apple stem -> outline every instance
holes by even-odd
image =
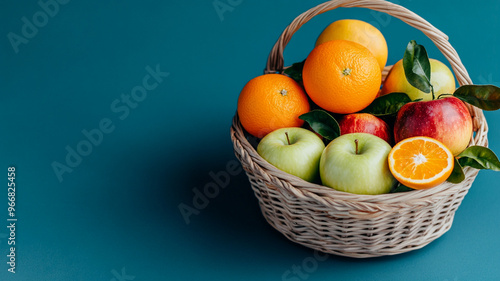
[[[286,137],[287,139],[288,145],[291,145],[290,140],[288,134],[288,132],[285,132]]]
[[[358,139],[356,139],[354,140],[355,144],[355,151],[356,155],[359,154],[358,151],[358,141],[359,143]]]

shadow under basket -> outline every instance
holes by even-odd
[[[308,182],[279,170],[259,156],[251,142],[254,138],[245,132],[236,113],[233,119],[231,134],[235,154],[241,163],[247,175],[262,212],[268,223],[292,241],[307,247],[326,253],[357,258],[363,258],[399,254],[421,248],[438,238],[449,230],[453,222],[454,215],[476,177],[478,170],[467,167],[464,171],[466,178],[461,184],[444,183],[431,189],[378,195],[359,195],[342,192],[320,185]],[[430,38],[448,60],[460,85],[472,84],[468,74],[456,52],[450,44],[446,35],[417,15],[401,6],[381,0],[362,1],[358,0],[349,1],[329,1],[319,5],[303,13],[293,20],[278,39],[269,56],[265,73],[281,73],[283,69],[283,50],[293,34],[305,23],[315,16],[340,7],[362,7],[389,14],[420,30]],[[487,146],[487,123],[482,111],[474,106],[467,105],[472,117],[474,133],[469,145]],[[390,66],[384,69],[383,77],[387,76]]]

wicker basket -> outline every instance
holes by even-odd
[[[446,182],[432,189],[379,195],[358,195],[337,191],[330,188],[308,182],[279,170],[260,157],[251,143],[252,139],[243,129],[236,113],[230,130],[235,153],[247,174],[264,216],[268,223],[292,241],[321,252],[350,257],[363,258],[398,254],[421,248],[439,237],[449,230],[452,224],[455,212],[461,203],[478,173],[476,169],[464,168],[466,178],[461,184],[453,184]],[[457,53],[448,41],[448,37],[422,18],[405,8],[395,4],[381,0],[336,0],[323,3],[299,15],[284,31],[274,46],[269,56],[265,73],[283,72],[283,50],[293,34],[306,22],[317,15],[339,7],[361,7],[383,12],[395,17],[420,30],[430,38],[449,61],[460,85],[472,83]],[[487,146],[487,125],[483,112],[479,109],[468,105],[473,121],[474,136],[469,144]],[[384,78],[390,68],[390,65],[383,72]]]

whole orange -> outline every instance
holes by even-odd
[[[368,49],[357,43],[345,40],[332,40],[319,45],[313,49],[306,59],[304,64],[302,76],[305,89],[312,101],[322,108],[335,113],[346,114],[353,113],[361,110],[368,106],[377,96],[381,85],[381,73],[379,65],[376,59]]]
[[[291,78],[287,76],[279,74],[265,74],[252,79],[245,85],[240,94],[237,107],[238,115],[243,128],[252,135],[260,138],[277,129],[287,127],[299,127],[303,125],[304,121],[298,118],[302,114],[309,112],[310,108],[309,101],[306,94],[301,86]]]
[[[325,42],[333,40],[346,40],[358,43],[369,49],[376,58],[382,71],[385,66],[388,56],[388,49],[386,41],[382,33],[377,28],[370,24],[360,20],[344,19],[333,22],[324,29],[316,41],[316,46]]]

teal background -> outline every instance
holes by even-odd
[[[0,168],[4,176],[0,202],[0,280],[280,280],[287,271],[311,261],[314,251],[288,241],[264,221],[245,174],[236,166],[229,131],[239,92],[247,81],[263,72],[270,49],[287,24],[304,11],[322,2],[290,0],[269,1],[219,0],[230,9],[218,14],[213,1],[117,1],[71,1],[58,5],[59,11],[15,50],[8,38],[10,32],[22,36],[23,16],[30,21],[43,10],[37,1],[0,1],[0,137]],[[400,255],[371,259],[354,259],[330,256],[304,275],[289,275],[289,280],[500,280],[500,219],[498,215],[499,173],[482,170],[457,212],[452,230],[423,249]],[[400,4],[417,13],[447,34],[475,83],[500,85],[500,67],[498,60],[500,2],[492,0],[481,1],[472,5],[470,1],[399,0]],[[425,46],[431,58],[444,59],[434,45],[419,31],[398,20],[363,9],[337,9],[314,18],[295,34],[285,52],[285,64],[303,60],[312,48],[316,37],[327,24],[340,18],[355,18],[378,24],[389,44],[389,65],[400,59],[408,41],[414,39]],[[86,138],[81,131],[97,129],[102,119],[110,121],[114,131],[105,134],[85,157],[59,180],[52,166],[55,161],[66,165],[67,145],[74,150]],[[16,166],[16,258],[16,274],[7,273],[7,167]],[[216,182],[212,175],[228,170],[237,170],[229,178],[229,183],[186,223],[178,208],[180,204],[193,205],[194,190]],[[124,106],[121,95],[129,95],[134,87],[141,85],[149,66],[170,74],[133,107],[128,105],[128,114],[112,108],[112,104]],[[490,148],[500,152],[499,112],[488,112]]]

